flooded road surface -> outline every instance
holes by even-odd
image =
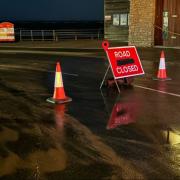
[[[100,92],[99,87],[107,66],[107,61],[103,58],[96,58],[60,57],[56,55],[10,54],[5,53],[0,55],[0,97],[1,101],[0,106],[0,179],[5,180],[34,180],[85,179],[114,179],[180,179],[180,72],[180,63],[176,60],[167,62],[168,71],[168,75],[173,80],[164,82],[154,81],[151,79],[156,76],[159,60],[150,53],[140,55],[143,56],[143,65],[146,75],[135,78],[133,85],[129,87],[125,86],[121,87],[121,94],[118,94],[116,90],[103,88]],[[52,96],[53,92],[55,67],[57,60],[61,62],[65,92],[69,96],[74,100],[71,103],[59,105],[50,104],[45,100]]]

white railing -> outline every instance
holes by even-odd
[[[16,36],[16,40],[17,39],[21,41],[57,41],[65,39],[72,39],[76,40],[81,39],[103,39],[103,30],[101,29],[68,29],[66,30],[16,30],[15,32]]]

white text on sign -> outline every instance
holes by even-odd
[[[136,65],[131,65],[127,66],[117,67],[116,70],[118,74],[122,74],[131,72],[135,72],[138,71],[138,66]]]
[[[131,56],[130,52],[128,51],[115,51],[114,54],[116,58],[126,58]]]

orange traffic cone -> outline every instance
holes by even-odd
[[[159,69],[157,74],[157,78],[154,78],[154,80],[161,80],[162,81],[171,80],[171,78],[168,78],[167,75],[166,71],[165,58],[164,51],[161,51],[160,61],[159,65]]]
[[[65,93],[63,85],[63,83],[61,69],[59,61],[56,66],[55,84],[53,97],[47,99],[48,102],[60,104],[60,103],[64,103],[72,101],[72,99],[66,96]]]

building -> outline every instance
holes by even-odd
[[[105,0],[104,13],[105,11],[104,27],[105,39],[112,40],[117,40],[123,42],[128,42],[129,28],[129,16],[130,2],[127,0]]]
[[[104,31],[105,39],[111,40],[115,40],[121,42],[127,42],[131,45],[146,47],[150,47],[156,45],[171,46],[175,47],[176,46],[180,46],[180,0],[105,0],[104,10],[105,14],[104,21]]]

